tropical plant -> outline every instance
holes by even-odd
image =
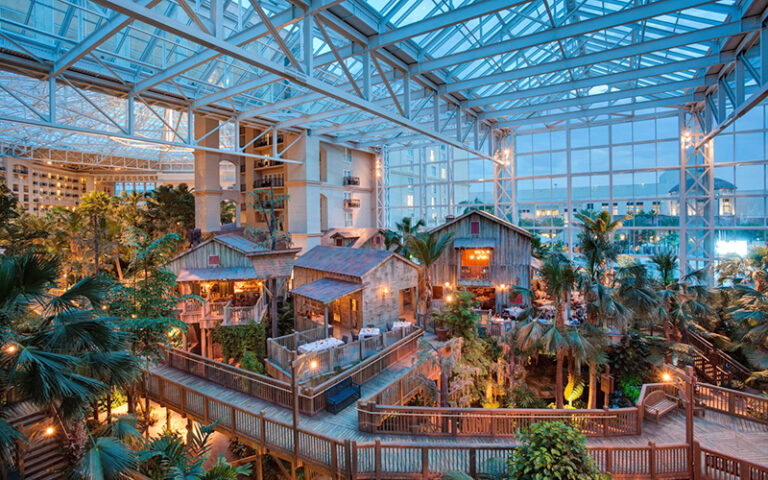
[[[565,325],[566,303],[576,280],[576,273],[571,264],[565,256],[553,253],[548,256],[544,263],[540,272],[549,296],[555,303],[555,321],[550,329],[541,336],[545,351],[556,356],[556,398],[557,408],[563,408],[563,401],[561,395],[563,388],[563,361],[568,348],[568,343],[564,337]]]
[[[399,237],[399,243],[400,245],[397,251],[406,258],[410,258],[411,254],[410,248],[408,244],[410,238],[420,232],[421,228],[426,227],[426,222],[422,219],[417,220],[419,221],[414,222],[412,217],[404,217],[400,222],[396,222],[395,226]]]
[[[176,233],[180,235],[184,235],[195,226],[195,201],[192,193],[186,184],[182,183],[176,187],[165,185],[159,185],[146,197],[146,205],[143,215],[145,219],[142,226],[151,238],[156,238],[168,233]]]
[[[136,359],[127,351],[128,336],[117,329],[113,318],[101,316],[99,307],[108,287],[102,278],[86,277],[59,295],[52,292],[60,273],[60,265],[54,257],[31,253],[17,256],[5,256],[0,267],[0,344],[4,346],[0,359],[0,397],[28,400],[42,409],[54,408],[62,421],[70,421],[83,418],[88,408],[113,386],[124,387],[132,382],[138,372]],[[0,454],[9,462],[9,448],[21,435],[4,420],[0,419]]]
[[[601,473],[587,450],[585,437],[577,428],[561,422],[534,423],[528,431],[522,432],[520,437],[521,445],[515,449],[507,461],[508,471],[507,476],[508,480],[538,480],[547,479],[570,480],[607,480],[609,477]]]
[[[246,466],[232,467],[222,456],[217,458],[208,471],[204,470],[204,465],[210,457],[211,452],[210,439],[218,422],[210,425],[200,425],[195,423],[187,438],[186,442],[177,432],[165,431],[158,437],[148,440],[143,449],[138,452],[137,456],[140,464],[139,468],[140,472],[155,480],[236,480],[239,475],[250,475],[250,468]]]
[[[419,280],[419,292],[424,314],[429,313],[432,297],[432,290],[430,268],[439,258],[442,254],[449,246],[453,238],[453,233],[447,233],[439,236],[434,232],[424,232],[408,236],[406,243],[414,258],[416,258],[420,265]]]
[[[112,246],[108,235],[110,215],[110,211],[113,207],[113,198],[108,194],[101,191],[93,191],[82,196],[80,204],[77,208],[77,212],[84,218],[83,224],[85,228],[79,233],[78,237],[85,237],[89,241],[91,246],[90,250],[93,257],[93,272],[97,274],[100,270],[100,261],[102,256],[110,256]]]
[[[131,238],[124,242],[132,249],[132,257],[126,272],[126,281],[115,286],[111,293],[109,312],[119,318],[120,329],[131,334],[131,352],[138,358],[142,359],[146,383],[149,364],[153,361],[163,357],[166,351],[173,346],[175,336],[174,332],[187,332],[187,324],[179,319],[176,310],[177,305],[182,301],[191,299],[178,293],[175,275],[164,266],[180,240],[179,234],[166,234],[152,241],[143,231],[133,229]],[[129,412],[133,412],[136,397],[129,391],[128,402]],[[148,412],[148,399],[146,399],[144,413]]]
[[[480,318],[479,314],[474,310],[479,304],[475,299],[474,294],[464,289],[451,291],[451,301],[445,302],[440,312],[436,315],[439,323],[450,331],[451,335],[468,339],[472,339],[477,338],[477,323]]]

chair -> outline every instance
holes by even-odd
[[[390,323],[386,323],[386,331],[391,331],[392,329],[392,324]]]
[[[354,341],[358,341],[359,338],[357,334],[353,333],[352,336],[352,340]]]
[[[349,340],[349,337],[345,335],[343,335],[341,341],[345,344],[347,344]]]
[[[375,325],[373,324],[367,324],[366,326],[369,328],[375,328]]]
[[[664,391],[658,390],[649,394],[644,400],[643,405],[646,414],[653,417],[658,425],[660,417],[677,409],[678,407],[678,399],[667,394]]]

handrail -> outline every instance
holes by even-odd
[[[284,458],[295,458],[312,469],[346,479],[360,479],[389,478],[416,479],[434,476],[452,470],[460,470],[472,475],[482,474],[488,458],[507,457],[517,447],[513,445],[496,445],[488,446],[466,445],[386,444],[377,440],[373,443],[357,444],[355,440],[345,439],[341,440],[320,434],[267,418],[264,411],[257,414],[228,404],[152,373],[148,393],[151,398],[184,415],[206,423],[218,420],[216,430],[228,435],[234,436],[262,452],[266,451]],[[657,478],[689,478],[689,469],[685,461],[689,447],[685,445],[649,446],[589,447],[588,451],[602,472],[614,474],[614,478],[632,478],[636,480],[651,480]],[[298,448],[294,448],[294,438],[299,438]]]

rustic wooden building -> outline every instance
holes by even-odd
[[[391,251],[360,248],[321,246],[314,248],[297,259],[293,271],[293,283],[294,307],[297,331],[325,325],[333,325],[336,331],[357,333],[361,327],[372,325],[380,328],[401,318],[413,319],[415,302],[417,298],[418,268],[414,263]]]
[[[482,210],[471,210],[431,230],[438,234],[454,233],[454,237],[451,245],[431,268],[434,299],[441,299],[444,294],[444,287],[455,288],[464,287],[474,292],[481,301],[483,308],[500,308],[513,302],[517,296],[511,292],[512,287],[518,285],[528,288],[530,284],[531,254],[531,233],[502,219]]]
[[[321,240],[321,245],[360,248],[384,249],[384,230],[377,228],[359,228],[350,227],[346,228],[334,228],[326,231]]]
[[[179,306],[180,318],[190,324],[190,349],[210,357],[212,352],[210,336],[212,329],[219,325],[234,325],[260,320],[267,309],[267,292],[264,282],[279,279],[285,282],[289,277],[299,249],[268,250],[236,233],[227,233],[217,235],[181,253],[169,261],[166,267],[176,275],[181,294],[193,294],[203,299],[205,303],[187,302]]]

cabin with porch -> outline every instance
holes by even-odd
[[[347,228],[334,228],[325,232],[321,240],[321,245],[330,246],[378,249],[384,249],[384,230],[377,228],[357,228],[349,227]]]
[[[190,326],[187,336],[187,350],[210,358],[214,356],[211,334],[213,329],[220,325],[233,326],[261,320],[268,309],[268,290],[264,287],[267,281],[278,279],[284,283],[289,277],[299,249],[267,250],[236,232],[217,235],[189,249],[170,260],[166,267],[177,276],[177,281],[181,294],[199,296],[200,301],[188,301],[179,305],[179,317]]]
[[[531,260],[531,240],[533,235],[524,229],[482,210],[471,210],[455,218],[450,218],[443,224],[435,228],[431,231],[439,235],[454,233],[452,243],[432,266],[430,271],[433,288],[433,298],[439,303],[451,289],[465,288],[474,293],[481,304],[481,308],[498,310],[521,300],[514,292],[512,287],[517,286],[528,288],[530,284]]]
[[[358,336],[360,329],[364,327],[384,329],[390,324],[400,320],[413,321],[417,299],[418,265],[391,251],[360,248],[325,246],[321,245],[314,248],[297,259],[293,271],[293,293],[296,330],[301,331],[331,325],[335,335],[341,334],[351,339]]]

